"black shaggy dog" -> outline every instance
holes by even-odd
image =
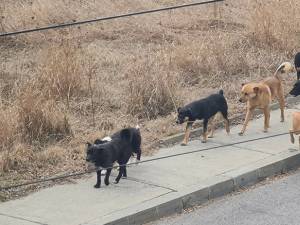
[[[295,97],[299,95],[300,95],[300,81],[298,81],[294,84],[293,89],[288,93],[294,96]]]
[[[140,159],[141,155],[141,137],[139,129],[133,128],[125,128],[116,133],[111,136],[111,140],[104,143],[99,144],[95,144],[87,143],[87,152],[86,161],[94,163],[97,168],[97,182],[94,188],[100,188],[101,184],[101,170],[104,168],[108,168],[105,177],[104,183],[109,186],[109,177],[112,169],[108,167],[112,167],[114,162],[118,162],[120,166],[119,173],[115,181],[117,184],[122,176],[127,177],[126,165],[133,152],[137,153],[137,158]]]
[[[202,142],[207,142],[207,128],[209,119],[213,119],[214,116],[219,112],[220,112],[225,120],[225,127],[228,134],[230,131],[229,127],[228,112],[228,108],[226,100],[223,94],[223,90],[220,90],[218,94],[213,94],[205,98],[191,103],[181,108],[178,108],[178,115],[177,124],[181,124],[187,121],[187,123],[184,140],[183,139],[182,145],[186,145],[189,139],[190,131],[195,120],[203,120],[203,138]],[[214,128],[213,124],[209,137],[213,137]]]
[[[300,78],[300,52],[299,52],[295,55],[294,62],[295,68],[297,72],[297,80],[299,80]]]

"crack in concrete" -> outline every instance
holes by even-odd
[[[127,180],[136,182],[152,186],[161,188],[166,189],[172,192],[177,192],[177,190],[167,187],[156,184],[150,183],[146,181],[134,178],[126,178]]]
[[[10,215],[2,213],[0,213],[0,217],[1,216],[7,217],[15,219],[29,222],[41,225],[49,225],[49,224],[36,221],[27,219],[17,216]]]

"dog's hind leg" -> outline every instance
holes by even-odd
[[[293,143],[293,145],[295,141],[293,132],[294,132],[292,129],[290,130],[289,131],[291,143]]]
[[[111,173],[112,169],[107,169],[104,182],[105,182],[105,185],[109,185],[109,177]]]
[[[101,170],[99,170],[101,169],[97,170],[97,181],[95,185],[93,186],[96,188],[100,188],[101,184]]]
[[[182,143],[180,144],[184,146],[187,145],[189,139],[190,133],[192,126],[193,122],[189,122],[188,120],[186,127],[184,139]]]
[[[213,116],[212,119],[211,117],[209,121],[211,129],[207,137],[209,138],[213,138],[213,136],[215,129],[215,121],[214,121],[216,116]]]
[[[281,113],[281,121],[279,122],[284,122],[284,110],[285,106],[284,91],[282,85],[279,89],[278,94],[278,99],[280,107]]]
[[[230,133],[230,129],[228,116],[228,112],[226,111],[222,111],[221,113],[224,119],[225,125],[225,129],[228,135]]]
[[[124,166],[123,173],[123,177],[127,178],[127,170],[126,166]]]
[[[207,141],[207,133],[208,119],[204,119],[203,124],[203,135],[202,133],[203,137],[203,138],[201,142],[204,143],[208,142]]]
[[[117,178],[116,178],[114,183],[116,184],[120,182],[119,181],[124,173],[124,166],[120,166],[119,170],[119,174],[118,174]]]
[[[268,107],[263,109],[264,113],[264,132],[267,132],[269,127],[270,117],[270,111]]]

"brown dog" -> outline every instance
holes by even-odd
[[[300,112],[294,112],[292,115],[292,129],[289,130],[290,134],[291,142],[293,143],[295,142],[294,135],[295,133],[295,135],[299,135],[300,133]],[[300,146],[300,135],[299,137],[299,148]]]
[[[283,62],[278,68],[273,76],[269,77],[258,83],[252,83],[243,84],[241,92],[241,96],[239,100],[241,102],[247,102],[247,110],[246,117],[244,122],[243,127],[239,135],[243,135],[245,131],[249,121],[253,114],[254,108],[259,108],[263,110],[265,119],[264,122],[264,132],[268,132],[270,117],[270,111],[269,107],[272,100],[276,98],[278,99],[281,111],[281,122],[284,122],[284,109],[285,105],[284,94],[282,83],[282,80],[279,74],[284,73],[293,72],[294,68],[291,63],[287,62]]]

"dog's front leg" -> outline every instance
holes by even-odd
[[[97,172],[97,181],[95,185],[93,186],[96,188],[100,188],[101,184],[101,169],[98,169]]]
[[[252,117],[253,111],[255,109],[247,109],[247,111],[245,119],[241,132],[238,134],[241,136],[243,135],[245,131],[251,117]]]
[[[182,143],[180,144],[183,146],[187,145],[189,139],[190,133],[192,126],[193,122],[188,121],[186,127],[184,139]]]
[[[204,143],[208,142],[207,141],[207,133],[208,119],[204,119],[203,124],[203,138],[201,142]]]
[[[109,185],[109,177],[111,173],[112,169],[110,168],[111,169],[107,169],[104,182],[105,182],[105,185]]]

